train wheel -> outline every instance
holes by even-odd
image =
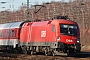
[[[27,54],[27,47],[23,46],[25,47],[22,47],[22,53]]]
[[[53,54],[52,52],[52,56],[55,56],[54,52]]]
[[[46,52],[45,55],[47,56],[51,56],[52,54],[52,52],[48,51],[50,52]],[[54,55],[54,54],[53,53],[53,55]]]
[[[50,51],[49,53],[46,49],[45,52],[45,56],[49,56],[50,55]]]
[[[27,50],[26,49],[22,51],[24,52],[22,53],[27,54]]]
[[[56,53],[52,52],[52,56],[55,56],[55,54]]]
[[[54,56],[55,56],[54,50],[51,51],[53,57]]]
[[[48,55],[46,49],[45,52],[45,56],[47,56]]]
[[[30,55],[33,55],[33,51],[32,52],[31,50]]]
[[[45,55],[46,56],[48,56],[47,52]]]
[[[46,55],[44,56],[48,56],[52,55],[48,52],[44,54]]]

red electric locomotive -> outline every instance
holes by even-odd
[[[4,24],[0,24],[0,46],[4,46],[9,49],[11,50],[13,49],[14,51],[15,47],[18,51],[25,53],[29,52],[31,54],[38,52],[42,52],[46,54],[44,55],[62,55],[62,53],[65,54],[75,53],[80,52],[81,47],[80,40],[80,33],[79,28],[77,23],[73,21],[62,19],[55,19],[53,20],[46,21],[32,22],[17,22]]]
[[[62,53],[65,54],[73,53],[73,52],[75,53],[80,52],[81,47],[80,44],[80,33],[79,28],[77,23],[69,20],[59,19],[58,20],[56,19],[54,20],[45,21],[39,22],[28,22],[23,24],[22,27],[20,34],[20,43],[21,43],[20,45],[22,49],[23,49],[26,54],[28,50],[29,52],[30,50],[31,54],[34,52],[43,52],[47,55],[51,54],[53,55],[57,54],[55,55],[62,55]]]

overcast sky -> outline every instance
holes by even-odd
[[[7,3],[3,4],[0,3],[0,11],[4,10],[8,10],[6,9],[10,10],[14,10],[19,9],[19,8],[22,4],[22,3],[26,4],[27,0],[0,0],[0,2],[5,2]],[[37,3],[42,4],[40,3],[45,2],[58,1],[62,1],[60,0],[29,0],[30,2],[30,4],[36,4]],[[65,1],[69,1],[67,0],[62,0]]]

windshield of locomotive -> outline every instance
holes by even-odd
[[[60,33],[64,35],[75,36],[77,36],[77,30],[78,32],[77,27],[77,26],[73,24],[60,24]]]

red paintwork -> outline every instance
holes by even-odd
[[[23,24],[22,29],[20,35],[20,42],[63,42],[67,44],[75,44],[78,37],[79,38],[80,38],[80,34],[79,27],[78,28],[78,36],[69,36],[61,35],[60,32],[60,28],[59,24],[63,24],[61,23],[68,24],[74,24],[78,26],[77,23],[69,20],[63,20],[59,19],[61,20],[52,20],[48,21],[36,22],[28,22],[24,23],[24,26]],[[46,36],[45,37],[41,37],[41,31],[42,31],[46,32]],[[53,32],[52,29],[52,25],[54,25],[56,29],[56,32]],[[66,39],[69,39],[73,41],[71,42],[66,42]],[[60,37],[60,41],[57,40],[58,35]]]

